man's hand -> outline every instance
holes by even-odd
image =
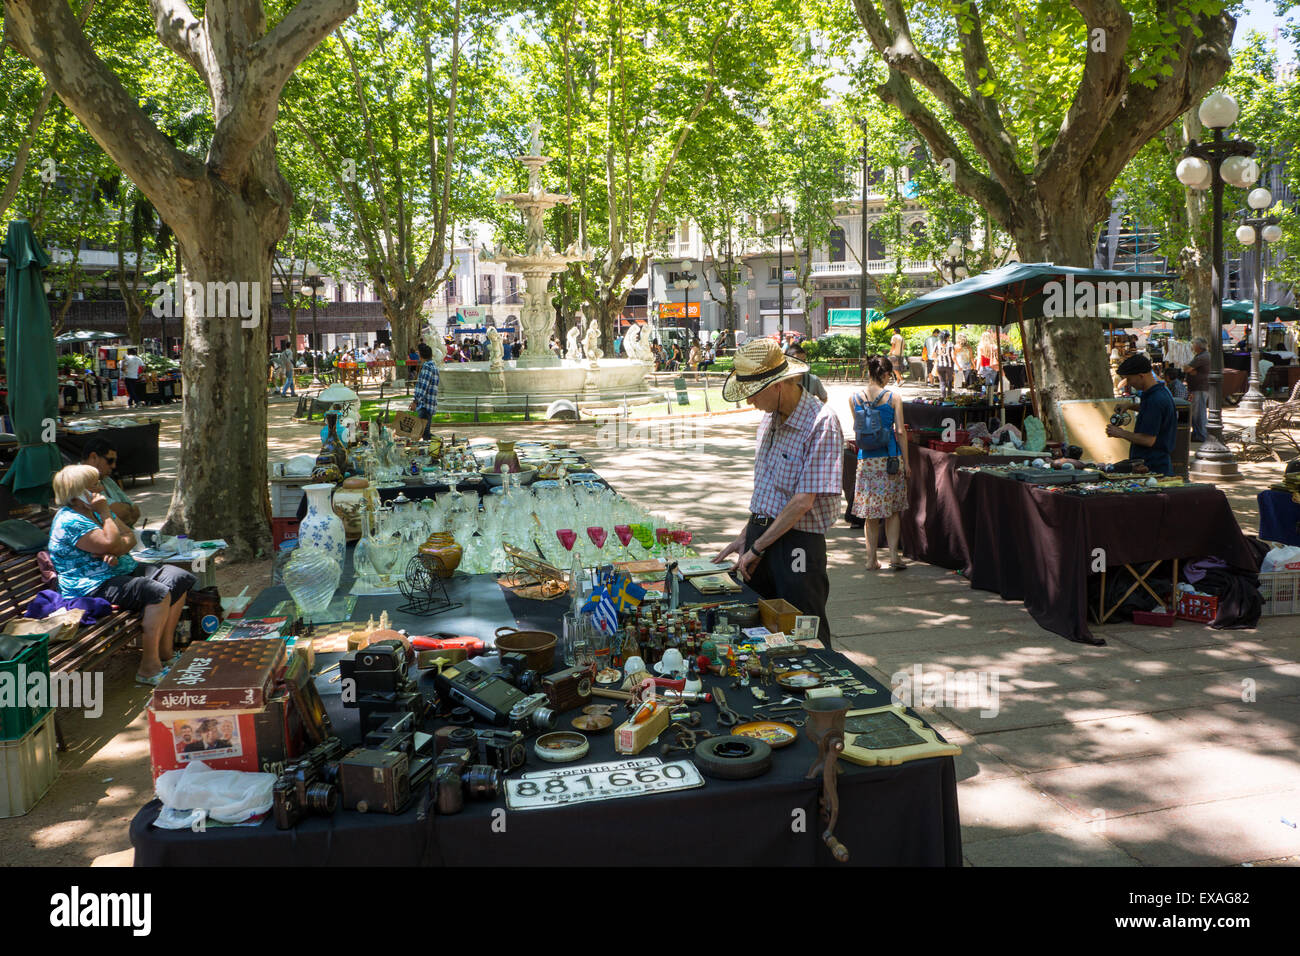
[[[1132,440],[1129,432],[1113,424],[1106,425],[1106,432],[1107,436],[1115,438],[1128,439]]]
[[[736,570],[741,579],[745,581],[749,580],[761,560],[761,556],[756,555],[752,550],[746,549],[741,555],[736,566]]]
[[[713,559],[713,563],[721,563],[726,558],[733,554],[741,554],[745,549],[745,531],[742,530],[738,537],[719,552]]]

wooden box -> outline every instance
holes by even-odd
[[[617,753],[633,755],[637,754],[646,748],[669,726],[672,707],[661,701],[657,710],[650,717],[640,724],[633,723],[631,719],[615,728],[615,749]]]
[[[790,634],[794,633],[796,626],[796,618],[801,615],[802,611],[783,599],[761,599],[758,603],[761,622],[769,631]]]

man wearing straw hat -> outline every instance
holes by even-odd
[[[737,571],[762,598],[783,598],[805,614],[820,617],[819,638],[830,649],[830,626],[825,612],[830,583],[826,573],[825,531],[836,521],[841,493],[843,437],[840,422],[831,405],[819,403],[799,382],[809,366],[784,355],[775,339],[762,338],[746,342],[735,353],[734,367],[722,387],[724,401],[745,402],[765,413],[759,425],[750,518],[742,532],[713,559],[718,562],[733,554],[738,555]]]

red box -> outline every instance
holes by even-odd
[[[182,769],[196,758],[212,769],[273,773],[278,774],[286,761],[300,755],[305,748],[305,733],[302,721],[287,691],[280,686],[260,712],[235,714],[213,711],[181,716],[165,715],[166,719],[160,719],[152,709],[147,709],[153,780],[168,770]]]
[[[1179,596],[1176,606],[1176,616],[1180,619],[1203,623],[1212,623],[1217,616],[1218,596],[1201,595],[1182,592]]]
[[[1172,627],[1175,620],[1175,614],[1162,612],[1148,611],[1133,611],[1133,624],[1166,627]]]
[[[957,442],[947,442],[935,440],[931,440],[929,444],[930,449],[942,453],[953,453],[959,445]]]
[[[297,538],[301,519],[296,518],[272,518],[273,550],[277,550],[282,542],[291,538]]]

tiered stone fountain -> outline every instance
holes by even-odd
[[[445,363],[439,383],[439,409],[463,410],[475,405],[481,411],[519,411],[527,405],[540,413],[557,398],[581,403],[608,403],[614,401],[642,402],[661,398],[659,393],[647,389],[645,379],[653,366],[637,359],[603,359],[596,333],[587,327],[582,358],[573,352],[559,360],[548,348],[555,327],[550,280],[570,263],[591,260],[592,252],[579,240],[560,253],[547,242],[543,220],[546,213],[557,205],[571,203],[574,197],[547,191],[541,183],[541,169],[553,159],[541,155],[540,123],[530,125],[532,135],[530,155],[513,157],[528,169],[529,183],[527,192],[508,194],[498,191],[497,202],[511,204],[524,213],[528,225],[525,250],[517,253],[499,244],[490,259],[484,252],[484,259],[523,274],[526,283],[520,320],[528,348],[515,360],[503,361],[495,355],[487,362]],[[494,353],[499,349],[495,341],[490,344]]]

